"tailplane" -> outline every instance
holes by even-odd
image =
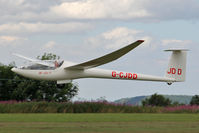
[[[171,51],[172,53],[171,58],[170,58],[168,67],[166,72],[165,77],[170,78],[172,78],[176,80],[176,82],[181,82],[185,81],[186,77],[186,63],[187,51],[189,50],[183,49],[173,49],[171,50],[164,50],[167,51]],[[169,85],[172,83],[168,83]]]

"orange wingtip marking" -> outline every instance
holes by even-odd
[[[144,42],[144,40],[138,40],[138,42]]]

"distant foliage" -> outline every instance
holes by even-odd
[[[45,60],[59,60],[60,58],[61,57],[51,53],[44,53],[44,55],[36,57],[38,58],[36,59]]]
[[[54,81],[41,81],[24,78],[24,77],[17,75],[11,71],[11,68],[16,64],[12,63],[13,64],[8,66],[4,65],[0,65],[0,101],[10,100],[25,101],[48,101],[65,102],[70,101],[74,96],[78,94],[78,85],[73,83],[65,84],[61,86],[57,86],[56,82]],[[45,53],[42,57],[42,59],[59,59],[53,54],[47,54]]]
[[[174,106],[179,105],[186,105],[190,104],[190,102],[192,98],[192,96],[184,95],[162,95],[166,98],[170,99],[172,101],[172,105]],[[138,96],[134,97],[126,98],[119,99],[113,102],[120,104],[135,105],[142,105],[142,101],[145,99],[151,97],[149,96]]]
[[[199,105],[199,95],[196,95],[192,97],[190,104],[193,105]]]
[[[165,96],[159,95],[155,93],[156,94],[153,94],[150,98],[146,98],[146,99],[142,101],[142,105],[145,106],[167,106],[171,105],[171,100],[168,100],[170,99],[163,97]]]

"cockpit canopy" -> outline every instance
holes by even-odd
[[[31,65],[24,66],[20,67],[21,69],[34,70],[53,70],[57,68],[61,67],[64,62],[65,61],[59,61],[55,60],[57,61],[48,61],[49,65],[50,66],[40,64],[38,63],[33,63],[32,61]]]

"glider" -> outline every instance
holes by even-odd
[[[167,85],[171,85],[173,82],[181,82],[185,81],[186,73],[186,58],[187,50],[185,49],[176,49],[164,50],[167,51],[171,51],[172,53],[169,63],[168,67],[164,76],[163,77],[150,75],[140,74],[136,73],[119,71],[111,70],[107,70],[96,68],[97,67],[111,62],[121,57],[137,47],[138,46],[144,42],[144,40],[137,40],[137,41],[126,46],[120,49],[108,54],[98,58],[82,63],[78,64],[71,62],[66,61],[46,60],[41,60],[29,58],[18,54],[14,54],[14,55],[29,61],[32,62],[33,65],[17,68],[12,68],[12,71],[20,75],[33,79],[42,80],[57,81],[57,84],[63,84],[71,82],[75,79],[86,78],[103,78],[110,79],[133,80],[154,81],[165,82],[169,84]]]

